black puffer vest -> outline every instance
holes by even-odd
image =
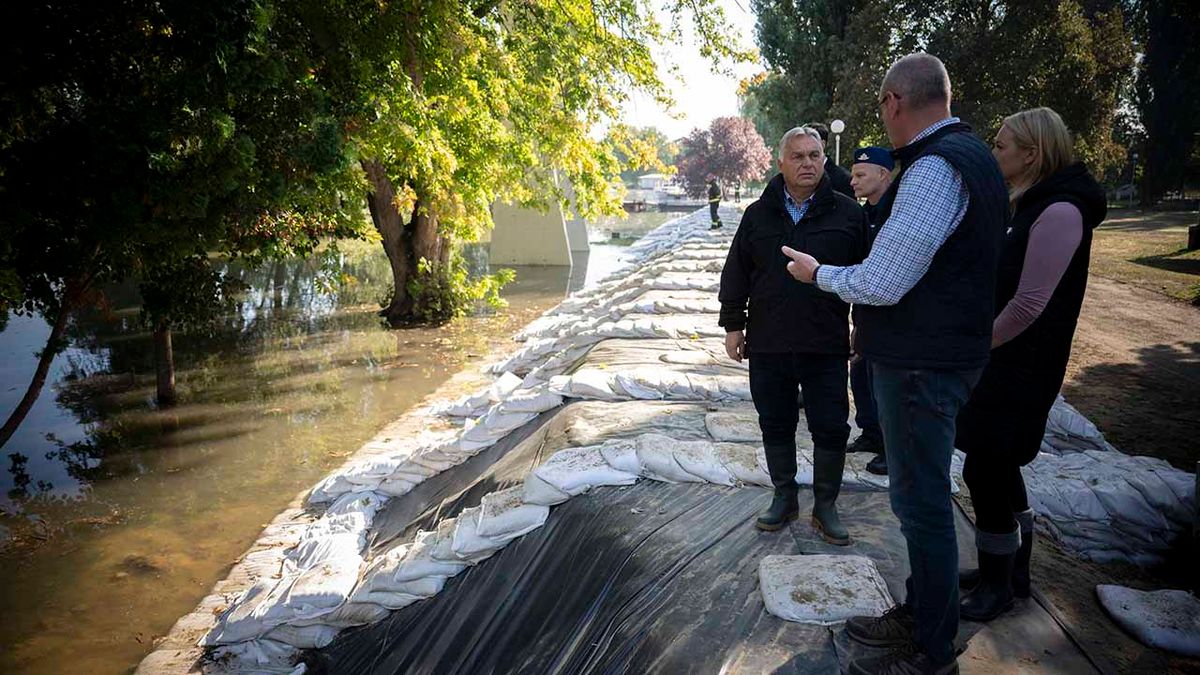
[[[939,155],[958,171],[970,197],[963,220],[934,256],[927,272],[897,304],[890,306],[859,305],[855,312],[859,343],[864,355],[873,361],[894,367],[965,370],[982,367],[988,360],[993,319],[997,261],[1008,218],[1007,190],[998,166],[986,145],[963,123],[951,123],[923,139],[893,152],[903,167],[880,204],[881,232],[885,229],[906,169],[923,156]]]
[[[1030,188],[1018,201],[1001,256],[997,274],[995,312],[1001,311],[1015,295],[1020,281],[1032,226],[1045,209],[1054,203],[1067,202],[1078,208],[1083,217],[1083,232],[1081,241],[1064,274],[1043,311],[1035,321],[1012,340],[993,350],[992,359],[995,363],[1030,367],[1034,364],[1049,377],[1056,377],[1055,392],[1060,385],[1069,358],[1073,336],[1086,289],[1093,231],[1105,218],[1107,207],[1105,191],[1092,177],[1081,162],[1061,170]]]

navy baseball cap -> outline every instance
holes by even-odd
[[[884,168],[890,171],[894,169],[895,165],[891,152],[884,148],[877,146],[869,146],[858,149],[854,152],[852,164],[863,163],[875,164]]]

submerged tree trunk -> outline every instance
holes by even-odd
[[[173,406],[176,402],[175,371],[173,358],[172,335],[170,326],[163,321],[155,325],[153,335],[156,371],[156,401],[161,406]]]
[[[44,348],[39,354],[37,367],[24,395],[0,430],[0,447],[4,446],[10,439],[38,398],[43,387],[51,364],[55,356],[62,350],[63,338],[70,314],[77,309],[82,289],[69,281],[63,297],[62,304],[52,326]]]
[[[384,249],[389,259],[394,281],[394,289],[390,304],[379,313],[394,325],[402,322],[411,315],[413,303],[407,288],[408,281],[415,268],[402,216],[395,202],[395,190],[382,164],[376,161],[363,161],[362,165],[371,187],[366,198],[374,225],[381,235]]]

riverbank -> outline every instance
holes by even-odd
[[[519,268],[517,278],[502,294],[510,305],[501,311],[466,318],[437,329],[387,330],[374,313],[387,276],[386,258],[372,247],[345,261],[354,282],[322,289],[319,266],[300,261],[243,273],[251,288],[236,312],[212,333],[175,336],[180,405],[162,410],[153,404],[153,369],[148,335],[137,323],[136,289],[111,289],[108,304],[84,315],[75,327],[70,347],[54,363],[47,386],[25,425],[5,449],[9,464],[0,476],[0,564],[0,603],[6,611],[0,630],[0,671],[35,675],[66,672],[117,673],[130,671],[181,615],[191,610],[249,547],[263,527],[307,487],[343,461],[359,445],[457,374],[475,372],[493,350],[509,346],[512,333],[586,281],[586,268]],[[44,322],[13,316],[0,338],[4,349],[3,380],[18,398],[43,336]],[[599,245],[586,262],[593,276],[617,263],[622,250]]]
[[[576,664],[597,669],[692,669],[730,665],[750,673],[786,666],[827,668],[845,656],[837,629],[784,623],[766,614],[756,587],[755,572],[763,554],[850,554],[876,568],[896,598],[908,570],[902,537],[886,507],[885,480],[863,472],[864,455],[848,457],[841,504],[856,541],[849,549],[831,550],[801,521],[776,536],[756,532],[748,523],[770,498],[744,368],[723,356],[713,299],[729,233],[710,231],[699,213],[652,247],[638,247],[639,264],[592,291],[572,297],[517,336],[525,342],[492,370],[524,380],[518,390],[491,407],[484,400],[445,414],[478,418],[448,437],[418,436],[415,429],[447,428],[434,416],[386,431],[311,492],[305,503],[269,528],[229,582],[186,619],[143,667],[148,672],[185,672],[196,665],[195,636],[216,623],[204,639],[235,669],[247,659],[272,672],[289,672],[296,658],[320,672],[539,670],[537,664]],[[1048,450],[1031,469],[1031,492],[1049,528],[1065,534],[1081,554],[1144,560],[1163,554],[1163,542],[1180,528],[1178,508],[1141,546],[1106,534],[1129,528],[1136,512],[1123,506],[1082,515],[1071,507],[1092,488],[1060,492],[1054,479],[1061,459],[1103,472],[1111,462],[1129,464],[1071,409],[1055,410],[1067,426],[1047,434]],[[965,627],[966,669],[985,673],[1029,663],[1078,673],[1092,668],[1040,597],[995,625]],[[1159,477],[1180,502],[1190,500],[1191,483],[1162,463],[1140,462],[1127,477],[1132,485]],[[1113,474],[1108,499],[1145,509],[1144,499]],[[964,565],[971,565],[970,521],[958,519]],[[798,437],[806,476],[811,476],[811,448],[803,428]],[[253,580],[257,591],[241,595]]]

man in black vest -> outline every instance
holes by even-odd
[[[791,279],[780,246],[789,245],[821,252],[822,257],[849,266],[864,259],[866,243],[865,216],[856,202],[834,191],[823,170],[824,150],[816,131],[798,126],[785,134],[779,145],[779,174],[772,179],[758,200],[747,207],[729,250],[721,279],[719,324],[725,328],[727,354],[737,362],[748,357],[751,393],[758,415],[768,467],[775,490],[770,508],[755,521],[758,529],[777,531],[799,516],[796,435],[799,418],[797,391],[801,387],[805,395],[806,417],[813,444],[813,525],[825,540],[838,545],[850,544],[849,534],[838,518],[835,502],[840,490],[848,435],[847,357],[849,353],[848,305],[833,294]]]
[[[834,190],[849,197],[855,197],[851,182],[851,175],[847,170],[834,162],[833,158],[826,155],[824,165],[825,174],[829,177]],[[820,137],[823,145],[827,146],[830,132],[829,127],[823,123],[815,122],[809,122],[803,126],[816,130]]]
[[[884,201],[885,219],[863,264],[846,267],[788,248],[789,270],[796,279],[836,293],[856,306],[858,338],[863,354],[871,360],[873,383],[888,460],[891,504],[906,539],[911,571],[906,602],[879,617],[857,617],[846,622],[848,636],[867,645],[896,647],[889,655],[853,660],[850,674],[958,673],[953,641],[958,628],[958,561],[949,472],[957,415],[979,377],[989,355],[997,262],[1008,219],[1007,189],[1000,171],[987,146],[950,112],[950,81],[942,63],[933,56],[915,53],[898,60],[885,75],[879,98],[880,113],[901,168]]]

